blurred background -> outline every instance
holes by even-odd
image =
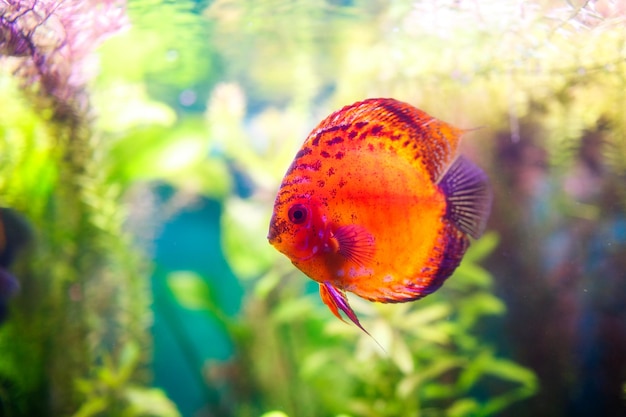
[[[626,4],[619,0],[213,0],[10,0],[0,2],[0,416],[306,417],[311,416],[626,416]],[[460,150],[488,172],[496,192],[487,233],[472,245],[460,267],[438,292],[413,304],[381,305],[350,298],[362,322],[386,352],[359,329],[336,320],[318,298],[317,287],[265,241],[275,193],[285,171],[309,131],[331,111],[368,97],[391,97],[408,102],[438,118],[468,130]]]

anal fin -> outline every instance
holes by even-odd
[[[458,229],[474,238],[480,237],[484,230],[490,213],[493,196],[486,174],[477,166],[462,156],[459,156],[452,164],[439,181],[438,185],[445,195],[447,203],[446,216]]]

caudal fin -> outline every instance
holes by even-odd
[[[447,204],[446,217],[460,230],[475,238],[480,237],[484,231],[490,213],[493,196],[486,174],[477,166],[462,156],[455,160],[439,182],[439,186],[446,196]]]

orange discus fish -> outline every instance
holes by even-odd
[[[321,299],[340,320],[340,310],[364,331],[344,292],[350,291],[367,300],[386,303],[414,301],[436,291],[458,266],[469,244],[469,236],[477,238],[482,234],[491,208],[492,194],[484,172],[464,157],[456,155],[457,144],[463,131],[434,118],[410,105],[393,99],[369,99],[343,108],[327,117],[311,132],[286,173],[276,198],[268,236],[269,242],[310,278],[319,282]]]

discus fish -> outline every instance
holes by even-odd
[[[492,195],[485,172],[464,157],[456,155],[459,138],[464,132],[408,104],[392,99],[377,98],[355,103],[333,113],[321,122],[308,136],[286,173],[277,195],[269,228],[268,241],[279,251],[286,255],[298,269],[319,283],[321,298],[335,316],[343,320],[339,310],[364,331],[344,292],[349,291],[367,300],[385,303],[396,303],[416,300],[436,291],[458,266],[470,242],[469,237],[478,238],[483,232],[491,207]]]

